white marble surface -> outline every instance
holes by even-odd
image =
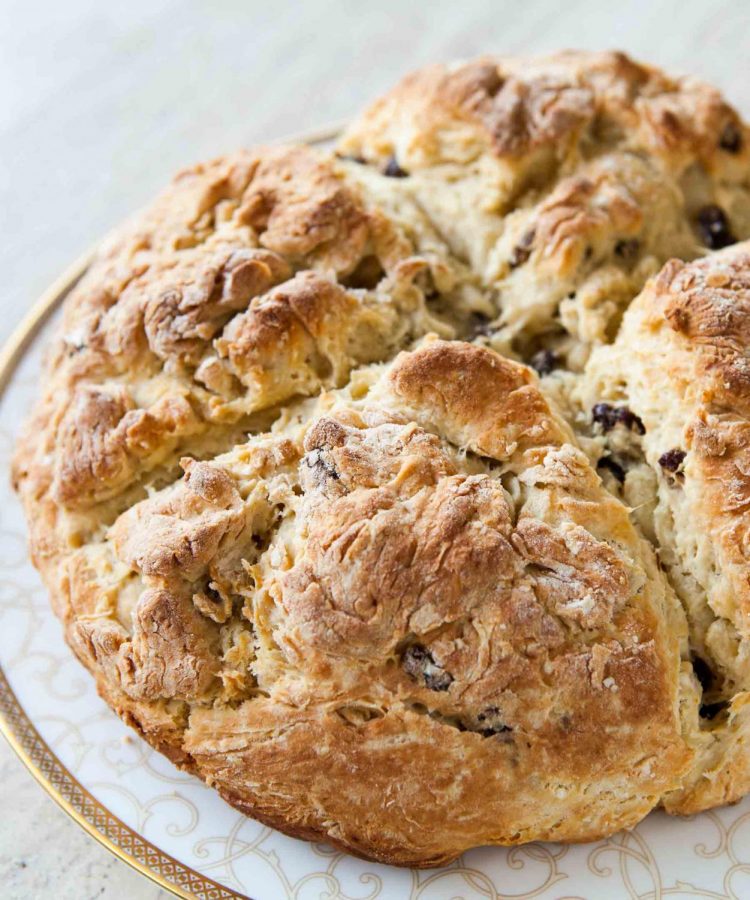
[[[75,0],[0,0],[0,338],[4,339],[30,303],[63,268],[120,219],[144,203],[178,166],[245,144],[313,128],[345,117],[407,70],[426,61],[470,56],[482,52],[538,52],[567,47],[620,48],[676,71],[691,72],[717,84],[746,115],[750,115],[750,4],[740,0],[683,0],[679,2],[583,0],[369,0],[308,0],[304,3],[214,0],[210,3],[146,0],[110,3]],[[76,827],[36,785],[4,743],[0,741],[0,779],[3,814],[0,818],[0,882],[3,898],[125,898],[153,900],[167,896],[141,876],[122,865]]]

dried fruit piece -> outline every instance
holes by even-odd
[[[647,432],[641,419],[626,406],[617,407],[601,402],[594,405],[592,409],[592,421],[600,426],[605,434],[618,425],[622,425],[630,430],[642,435]]]
[[[730,121],[725,126],[721,134],[719,142],[720,148],[730,153],[735,154],[741,152],[742,146],[742,134],[740,129],[736,123]]]
[[[686,452],[676,448],[664,452],[659,458],[658,462],[662,469],[670,473],[681,475],[681,468],[686,456]]]
[[[558,367],[560,363],[560,359],[556,353],[549,349],[544,349],[539,351],[531,357],[530,363],[531,367],[535,369],[540,376],[548,375]]]
[[[625,471],[621,465],[611,456],[603,456],[597,462],[597,469],[601,469],[609,471],[620,483],[624,483],[625,477]]]
[[[486,336],[492,333],[491,320],[488,316],[482,313],[476,312],[471,314],[469,321],[469,339],[474,339],[481,336]]]
[[[514,247],[509,260],[510,267],[515,268],[521,265],[527,261],[531,254],[536,233],[534,229],[530,229],[523,235],[516,246]]]
[[[434,659],[431,653],[422,644],[413,644],[408,647],[402,656],[402,664],[405,671],[416,680],[422,680],[427,688],[434,691],[447,691],[453,681],[453,677],[440,666]]]
[[[615,255],[627,264],[633,264],[637,258],[640,251],[640,242],[637,238],[620,239],[615,245],[614,251]]]
[[[507,725],[503,719],[500,710],[496,707],[489,707],[477,716],[477,720],[482,726],[478,732],[485,737],[492,737],[499,734],[504,734],[512,732],[511,726]]]
[[[715,250],[723,248],[737,242],[737,239],[732,232],[726,215],[720,207],[714,204],[710,204],[703,207],[698,213],[697,222],[698,230],[703,243],[709,248]]]
[[[408,177],[408,173],[400,167],[395,157],[396,156],[391,156],[388,160],[383,170],[383,174],[387,177],[398,178],[403,178]]]

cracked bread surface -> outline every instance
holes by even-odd
[[[397,865],[438,865],[479,844],[591,840],[635,824],[655,806],[686,813],[733,800],[750,790],[744,486],[746,312],[750,255],[745,245],[705,256],[712,247],[750,235],[749,133],[716,91],[686,79],[675,80],[617,54],[566,54],[536,61],[490,60],[426,70],[409,78],[350,126],[335,154],[294,146],[245,151],[183,171],[152,207],[109,240],[71,297],[46,361],[41,398],[19,442],[12,473],[29,518],[32,552],[68,641],[109,704],[156,748],[215,787],[237,808],[288,833]]]
[[[641,498],[653,527],[662,562],[687,612],[694,669],[691,689],[702,693],[702,706],[685,708],[690,720],[687,733],[697,752],[693,769],[682,788],[666,798],[667,809],[688,813],[739,799],[750,790],[750,604],[747,509],[750,502],[750,365],[750,244],[744,243],[689,264],[672,260],[629,307],[615,345],[597,350],[591,358],[580,388],[584,409],[602,401],[626,405],[644,423],[632,464],[634,481],[642,480],[644,467],[651,474]],[[612,428],[604,438],[610,454],[622,453],[613,447]],[[626,470],[624,488],[631,476]]]
[[[409,177],[402,180],[458,256],[467,260],[498,297],[492,327],[495,349],[528,355],[541,345],[555,349],[566,367],[580,371],[592,345],[612,340],[625,307],[646,281],[671,257],[690,259],[727,242],[750,237],[750,135],[736,113],[714,89],[690,78],[673,78],[618,53],[567,52],[540,58],[484,58],[464,63],[431,66],[410,75],[347,128],[339,144],[339,153],[385,170],[393,159]],[[711,209],[720,220],[709,222]]]

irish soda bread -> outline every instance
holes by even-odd
[[[750,790],[750,245],[750,131],[715,90],[689,79],[673,79],[618,54],[566,53],[540,60],[487,59],[412,74],[350,126],[333,153],[292,145],[243,152],[183,171],[149,210],[108,241],[69,300],[46,362],[42,396],[18,444],[13,475],[29,516],[32,550],[70,644],[109,704],[156,748],[212,785],[235,807],[294,836],[327,841],[372,859],[403,865],[439,865],[478,844],[594,839],[634,824],[656,806],[684,814],[735,800]]]

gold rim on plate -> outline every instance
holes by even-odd
[[[145,839],[114,815],[89,792],[62,763],[37,730],[15,695],[0,664],[0,731],[12,749],[47,794],[82,828],[113,854],[169,893],[186,900],[250,900],[247,895],[235,892],[190,868]],[[93,249],[79,258],[53,283],[31,307],[0,351],[0,398],[1,400],[23,355],[50,316],[60,305],[84,275],[94,255]],[[315,145],[331,142],[342,129],[338,124],[301,135],[289,137],[273,143],[304,143]]]

